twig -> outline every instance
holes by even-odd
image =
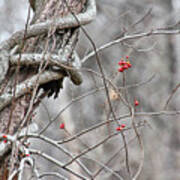
[[[172,91],[172,92],[169,96],[164,106],[163,110],[167,110],[168,105],[173,96],[179,88],[180,86],[180,84],[176,85],[176,86]]]
[[[44,141],[49,144],[50,144],[55,147],[61,151],[69,157],[74,158],[74,155],[71,153],[69,151],[58,144],[57,141],[51,139],[47,137],[42,135],[36,134],[27,133],[26,136],[26,137],[31,138],[35,138],[40,139]],[[85,171],[90,178],[92,176],[92,174],[81,161],[77,159],[75,162],[84,170],[84,173]],[[24,135],[20,136],[17,138],[20,139],[24,138]]]
[[[163,30],[151,30],[147,32],[139,33],[137,34],[127,35],[123,37],[107,43],[103,45],[98,48],[97,47],[97,52],[99,52],[114,45],[115,45],[128,40],[133,40],[141,38],[150,36],[163,35],[175,35],[180,34],[180,30],[165,30],[161,29]],[[91,52],[82,59],[82,63],[83,63],[89,59],[89,58],[94,56],[95,55],[95,51],[94,50]]]
[[[54,158],[41,151],[32,149],[28,150],[30,151],[30,153],[37,155],[38,155],[51,162],[61,168],[67,171],[77,177],[83,180],[87,180],[88,178],[84,176],[79,174],[76,172],[75,172],[69,168],[65,167],[61,162]]]
[[[138,132],[137,128],[135,124],[135,112],[133,107],[131,108],[132,120],[132,126],[137,137],[138,141],[141,151],[142,155],[141,159],[140,164],[137,171],[133,177],[132,180],[137,180],[137,179],[139,176],[142,170],[144,162],[144,151],[143,142],[139,133]]]
[[[144,21],[144,19],[150,15],[152,11],[152,8],[148,9],[148,10],[144,15],[144,16],[139,19],[134,23],[130,26],[132,28],[143,21]]]
[[[109,159],[105,164],[107,166],[115,157],[116,159],[116,157],[124,148],[124,146],[120,148],[113,154],[114,155],[110,158]],[[103,167],[101,168],[94,173],[93,177],[95,178],[97,176],[99,176],[97,175],[101,173],[100,172],[105,168]],[[134,141],[136,137],[133,138],[128,141],[128,144]]]
[[[43,174],[39,175],[39,177],[37,178],[41,179],[47,176],[54,176],[61,179],[66,180],[68,180],[68,178],[64,177],[64,176],[57,172],[44,172]]]
[[[83,158],[93,161],[97,164],[99,165],[104,169],[108,171],[117,178],[121,180],[123,180],[123,178],[117,173],[108,167],[104,164],[96,160],[91,157],[84,156]],[[94,178],[94,177],[93,176],[93,178]]]
[[[108,136],[99,142],[92,146],[86,149],[76,156],[71,160],[64,165],[64,167],[65,167],[71,164],[77,159],[90,151],[98,147],[108,141],[113,137],[119,134],[119,132],[115,132],[117,133],[114,133]],[[132,128],[127,128],[122,131],[125,131],[132,130],[130,129]],[[140,126],[142,125],[138,126],[138,127],[142,127]],[[125,145],[124,146],[125,148]]]

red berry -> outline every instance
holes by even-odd
[[[61,123],[60,125],[60,129],[64,129],[65,127],[64,123]]]
[[[134,105],[137,106],[139,105],[139,101],[138,100],[134,100]]]
[[[7,135],[3,135],[3,138],[7,138]]]
[[[116,131],[121,131],[122,130],[122,126],[121,128],[120,126],[116,128]]]
[[[128,65],[126,63],[123,67],[124,69],[128,69]]]
[[[25,154],[26,157],[29,157],[31,155],[29,154]]]
[[[122,123],[121,128],[125,128],[126,126],[127,125],[123,124]]]
[[[122,66],[126,63],[122,60],[121,60],[117,63],[121,66]]]
[[[7,143],[7,140],[2,141],[5,143]]]
[[[126,59],[129,59],[129,56],[126,56]]]
[[[120,67],[118,70],[119,72],[123,72],[124,71],[124,67]]]
[[[131,63],[127,63],[128,68],[131,68],[132,66],[132,64]]]

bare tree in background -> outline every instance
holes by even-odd
[[[174,49],[172,40],[175,34],[180,34],[179,21],[169,20],[163,27],[153,28],[149,24],[152,8],[138,18],[132,15],[129,10],[117,15],[122,20],[120,30],[115,31],[115,37],[108,37],[109,42],[97,48],[98,34],[94,30],[91,35],[85,30],[83,25],[90,23],[96,16],[96,5],[94,0],[28,0],[34,13],[33,19],[30,21],[30,8],[24,30],[14,33],[11,37],[0,44],[0,141],[0,179],[47,179],[51,178],[56,179],[130,179],[135,180],[144,177],[141,176],[146,158],[145,154],[146,150],[143,145],[144,129],[150,126],[148,119],[164,115],[169,121],[168,116],[176,115],[180,113],[177,106],[168,111],[169,103],[180,86],[175,78],[170,83],[174,88],[165,102],[163,108],[159,108],[152,106],[148,107],[148,112],[143,111],[151,100],[147,100],[147,93],[150,97],[150,89],[145,90],[144,95],[141,91],[135,91],[135,89],[151,83],[155,76],[139,79],[139,73],[143,76],[150,66],[145,63],[137,63],[133,62],[139,52],[147,53],[155,49],[156,43],[153,37],[164,35],[168,38],[164,40],[168,46],[167,50]],[[69,94],[69,102],[51,117],[48,109],[42,101],[45,97],[57,98],[63,89]],[[122,10],[127,6],[141,11],[143,4],[129,2],[123,3],[105,1],[97,1],[99,11],[106,9],[105,13],[111,12],[115,14],[118,7]],[[76,50],[80,30],[92,47],[92,51],[85,55],[80,59]],[[41,101],[49,120],[39,130],[35,122],[36,110],[40,105]],[[118,48],[107,55],[103,55],[102,51],[120,43],[123,46],[121,50],[122,57],[114,63],[107,60],[112,58],[112,54],[118,51]],[[63,119],[59,127],[63,132],[60,139],[52,125],[62,118],[62,113],[69,110],[70,121]],[[71,86],[64,88],[63,82],[66,76],[76,85],[81,85],[75,89]],[[101,37],[106,36],[106,32],[114,26],[110,15],[110,23],[105,26],[110,27],[100,32]],[[170,15],[172,8],[171,1],[167,1],[164,8]],[[172,62],[171,69],[175,75],[175,66]],[[94,63],[87,63],[94,55]],[[174,54],[170,50],[168,54],[172,59]],[[30,144],[31,139],[35,140],[37,145]],[[46,134],[47,130],[52,132],[53,136]],[[41,141],[49,145],[41,147]],[[180,166],[173,163],[174,170]],[[80,49],[86,48],[85,42]],[[152,101],[156,102],[158,98],[154,97]],[[49,167],[44,168],[48,161]],[[162,119],[158,118],[161,125]],[[177,133],[178,127],[174,126]],[[147,44],[151,47],[143,47]],[[165,164],[162,168],[167,169]],[[93,41],[92,36],[97,39]],[[143,110],[138,108],[144,106]]]

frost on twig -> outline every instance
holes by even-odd
[[[7,135],[0,133],[0,142],[1,140],[0,145],[0,159],[5,155],[3,154],[7,153],[7,151],[11,148],[11,144],[12,142],[16,142],[17,140],[17,134],[11,135]],[[38,131],[38,125],[35,123],[30,124],[28,127],[22,129],[20,132],[19,136],[24,136],[28,133],[34,133]],[[7,142],[5,143],[2,141],[4,137],[5,135],[6,137]]]

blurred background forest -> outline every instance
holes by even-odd
[[[173,90],[180,82],[180,35],[156,35],[128,41],[120,43],[103,50],[99,54],[107,77],[119,87],[123,87],[122,75],[117,71],[118,67],[118,63],[121,58],[128,56],[133,67],[126,72],[126,85],[140,84],[132,88],[128,88],[128,93],[129,101],[133,104],[134,98],[139,99],[140,105],[136,108],[137,112],[155,112],[162,111],[169,96]],[[180,21],[180,0],[97,0],[97,16],[95,21],[85,27],[95,43],[97,47],[128,34],[146,32],[154,29],[168,27]],[[180,124],[178,115],[171,116],[165,115],[149,116],[135,118],[137,123],[146,121],[149,124],[139,130],[144,143],[145,158],[141,176],[137,179],[144,180],[180,180]],[[69,134],[74,134],[108,119],[110,115],[106,98],[103,90],[97,92],[84,98],[80,101],[75,102],[67,109],[58,118],[43,134],[54,139],[59,140],[69,136]],[[57,99],[47,98],[43,101],[38,109],[34,120],[39,126],[40,130],[48,123],[49,119],[53,117],[74,98],[95,89],[102,87],[102,80],[89,71],[82,71],[84,81],[82,85],[78,87],[75,86],[68,80],[64,82],[64,88]],[[4,40],[17,30],[24,28],[27,16],[28,8],[28,2],[25,0],[0,0],[0,41]],[[86,154],[81,160],[87,166],[90,171],[94,172],[109,160],[123,144],[121,138],[115,136],[112,139]],[[116,123],[106,125],[84,135],[80,141],[75,141],[65,144],[64,147],[75,154],[82,151],[87,146],[91,146],[108,135],[110,133],[116,130]],[[141,154],[137,140],[134,141],[128,145],[130,165],[133,173],[135,172],[140,162]],[[58,159],[65,161],[67,157],[57,149],[41,141],[32,139],[32,143],[34,147],[40,149]],[[117,155],[107,166],[114,171],[124,173],[124,179],[128,179],[125,172],[123,162],[125,154],[121,150]],[[82,60],[92,49],[91,46],[85,35],[81,32],[80,39],[77,50]],[[110,93],[113,106],[116,110],[117,117],[129,112],[123,105],[112,89]],[[41,172],[46,171],[56,171],[61,172],[61,170],[53,164],[38,157],[38,167]],[[180,110],[180,90],[177,90],[166,109],[170,111],[176,111]],[[88,68],[94,71],[98,71],[94,56],[82,63],[83,68]],[[119,179],[106,170],[100,172],[95,179]],[[129,131],[125,134],[128,140],[135,136],[134,131]],[[127,127],[131,125],[131,120],[129,118],[121,120]],[[63,131],[58,127],[63,121],[68,132]],[[78,171],[82,171],[74,162],[71,166]],[[180,29],[180,23],[175,27]],[[68,179],[75,179],[73,176]]]

